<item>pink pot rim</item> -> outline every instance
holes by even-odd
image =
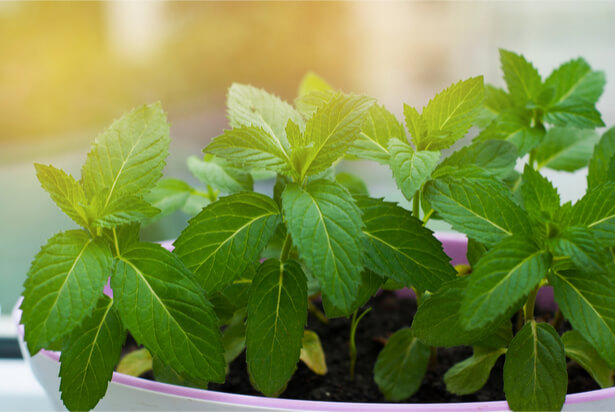
[[[457,403],[360,403],[315,401],[274,398],[237,394],[192,388],[153,381],[120,373],[113,372],[112,382],[148,391],[152,391],[170,395],[220,403],[276,409],[290,409],[310,411],[373,411],[376,406],[378,410],[402,411],[415,410],[446,411],[450,410],[463,411],[486,411],[505,410],[509,409],[506,401],[475,402]],[[466,236],[455,233],[436,233],[435,236],[443,243],[444,248],[452,259],[453,264],[464,263],[459,261],[461,254],[458,249],[462,248],[465,256]],[[567,395],[565,404],[573,404],[615,398],[615,387]],[[19,336],[22,340],[24,336],[23,325],[19,324],[21,317],[21,297],[12,311],[12,319],[17,328]],[[60,352],[41,350],[40,354],[54,361],[59,362]],[[164,247],[172,249],[172,242],[162,242]]]

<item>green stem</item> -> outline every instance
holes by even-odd
[[[420,219],[420,191],[418,191],[414,194],[412,202],[412,212],[414,217],[418,219]]]
[[[213,189],[212,186],[208,184],[207,187],[207,196],[212,203],[216,201],[218,198],[218,191]]]
[[[117,236],[116,228],[114,227],[112,230],[113,235],[114,239],[114,243],[116,254],[117,257],[121,256],[119,248],[119,242]]]
[[[361,320],[367,313],[371,311],[371,306],[364,311],[357,318],[358,308],[353,314],[351,323],[350,336],[350,347],[349,351],[350,363],[350,379],[354,382],[355,369],[357,354],[356,344],[355,340],[356,330],[358,325]]]
[[[414,287],[412,287],[410,288],[414,291],[416,298],[417,308],[419,307],[423,296],[423,293]]]
[[[434,211],[436,210],[432,209],[426,214],[425,214],[422,220],[423,225],[424,227],[434,213],[436,212]]]
[[[559,307],[552,322],[552,326],[557,330],[560,328],[563,321],[564,320],[563,315]]]
[[[325,315],[322,311],[320,311],[318,307],[311,302],[313,301],[308,300],[308,311],[317,318],[320,322],[324,324],[328,324],[329,322],[328,318]]]
[[[538,286],[532,291],[528,297],[528,299],[524,307],[524,323],[526,323],[534,319],[534,309],[536,297],[540,286]]]
[[[281,262],[285,262],[289,258],[291,250],[292,250],[292,241],[291,237],[289,233],[287,233],[283,244],[282,249],[280,256],[280,260]]]

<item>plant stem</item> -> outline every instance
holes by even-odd
[[[434,211],[436,210],[432,209],[427,213],[425,214],[422,220],[423,225],[424,227],[434,213],[436,212]]]
[[[119,258],[120,255],[119,244],[117,236],[116,228],[114,227],[112,230],[113,235],[114,239],[114,243],[116,254]]]
[[[282,249],[280,256],[280,260],[283,264],[289,258],[291,250],[292,250],[292,241],[291,237],[289,233],[287,233],[283,244]]]
[[[213,203],[214,202],[218,199],[218,191],[213,189],[211,185],[208,184],[207,187],[207,196],[209,200]]]
[[[314,315],[320,322],[324,324],[328,324],[329,322],[328,318],[325,315],[317,306],[313,304],[311,300],[308,300],[308,311]]]
[[[528,299],[524,307],[524,323],[526,323],[533,319],[534,315],[534,309],[536,297],[540,286],[538,286],[532,291],[528,297]]]
[[[420,219],[420,191],[418,191],[414,194],[412,202],[412,213],[415,218]]]
[[[563,321],[564,320],[563,315],[560,309],[558,308],[556,312],[555,316],[552,322],[552,326],[557,330],[560,328]]]
[[[356,363],[357,353],[355,338],[357,326],[361,320],[367,313],[371,311],[371,306],[364,311],[357,318],[358,308],[353,314],[351,323],[350,336],[350,346],[349,350],[350,364],[350,379],[354,382],[355,367]]]

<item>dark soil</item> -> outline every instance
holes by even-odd
[[[366,306],[374,308],[361,321],[357,329],[356,340],[358,354],[354,382],[349,377],[348,345],[350,320],[343,318],[330,320],[328,325],[323,324],[310,314],[308,320],[308,328],[317,332],[321,340],[326,357],[328,372],[325,376],[316,375],[300,361],[295,373],[280,398],[328,401],[353,402],[386,402],[373,379],[373,367],[386,339],[393,333],[402,327],[409,326],[416,309],[415,301],[408,299],[397,299],[393,292],[384,292],[373,298]],[[472,347],[437,348],[437,363],[429,367],[420,389],[407,402],[418,403],[475,402],[504,400],[502,375],[504,360],[504,355],[497,361],[489,379],[485,386],[475,394],[460,396],[447,393],[443,377],[450,367],[472,355]],[[250,384],[247,372],[244,353],[230,365],[230,371],[224,384],[210,384],[209,389],[224,392],[254,395],[260,395]],[[568,394],[598,389],[599,387],[587,372],[573,362],[569,362],[569,379]],[[536,317],[543,321],[548,321],[551,317],[550,313],[540,314]],[[563,324],[560,333],[570,328],[569,324]]]

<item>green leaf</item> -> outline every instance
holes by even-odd
[[[467,254],[467,260],[471,267],[474,267],[479,260],[486,253],[487,249],[484,245],[477,241],[471,238],[468,239]]]
[[[513,97],[504,90],[500,88],[495,87],[491,85],[485,85],[485,97],[484,104],[487,109],[494,114],[500,114],[505,112],[511,109],[515,106]]]
[[[574,271],[556,272],[548,278],[553,287],[555,300],[565,316],[576,330],[594,347],[611,368],[615,368],[615,284],[608,274],[597,272],[589,275]]]
[[[204,381],[185,375],[187,374],[180,374],[171,367],[163,363],[159,357],[153,355],[152,364],[153,373],[156,381],[179,386],[207,389],[209,383]]]
[[[273,139],[281,148],[282,152],[288,153],[288,143],[285,130],[289,118],[295,123],[299,125],[303,125],[303,120],[300,114],[289,104],[262,89],[247,85],[243,85],[235,83],[229,89],[227,97],[227,104],[229,121],[231,128],[238,128],[242,126],[253,126],[260,129],[273,138]]]
[[[512,199],[509,190],[502,184],[495,180],[464,178],[454,178],[450,176],[446,176],[428,182],[424,188],[424,194],[431,205],[454,229],[464,233],[487,246],[491,246],[508,236],[519,233],[530,233],[531,229],[527,214]]]
[[[152,370],[153,366],[152,357],[149,351],[145,347],[140,349],[134,350],[123,357],[120,361],[117,367],[117,372],[137,377],[142,375],[147,372]]]
[[[472,357],[468,358],[463,361],[456,364],[448,370],[444,376],[444,380],[448,392],[458,395],[464,395],[474,393],[483,387],[488,380],[491,370],[500,356],[506,352],[505,348],[493,349],[487,349],[475,347]]]
[[[605,263],[606,250],[596,240],[592,232],[588,229],[582,226],[565,227],[557,237],[550,239],[550,244],[555,254],[559,256],[566,256],[571,258],[577,268],[582,271],[587,273],[600,272],[606,272]]]
[[[152,206],[140,195],[134,195],[126,193],[121,193],[105,205],[104,203],[107,196],[106,190],[101,193],[101,196],[95,195],[92,202],[92,206],[95,211],[96,218],[93,223],[94,225],[105,228],[111,228],[135,222],[140,222],[153,217],[160,213],[160,210]]]
[[[224,133],[214,138],[210,144],[203,151],[212,154],[238,165],[245,169],[261,169],[286,174],[290,173],[290,158],[286,150],[279,141],[271,134],[259,126],[238,126],[233,129],[224,131]]]
[[[323,90],[319,91],[313,91],[304,95],[298,96],[295,100],[295,105],[297,109],[304,117],[309,119],[319,108],[325,105],[337,95],[336,91],[330,90]]]
[[[543,176],[530,165],[526,163],[522,177],[521,192],[524,207],[526,211],[537,216],[543,216],[543,214],[550,218],[554,217],[560,209],[560,197],[555,187]]]
[[[594,379],[603,389],[614,386],[613,370],[607,366],[593,346],[576,330],[572,330],[563,334],[561,338],[564,345],[566,356],[581,365]]]
[[[596,103],[601,95],[606,81],[604,73],[599,71],[592,71],[588,63],[583,58],[577,58],[561,65],[551,73],[549,77],[545,80],[544,88],[553,88],[555,92],[551,103],[556,105],[570,98],[576,98],[585,100],[591,103]]]
[[[572,208],[566,219],[566,223],[571,226],[576,225],[584,225],[593,231],[596,238],[603,246],[615,246],[615,182],[609,182],[595,187],[587,192],[584,197],[575,204]]]
[[[316,74],[312,72],[307,72],[301,81],[298,91],[298,96],[304,96],[310,93],[318,91],[325,91],[332,90],[332,88],[328,82],[321,77]]]
[[[475,140],[482,141],[493,139],[498,140],[504,140],[514,144],[517,148],[519,156],[523,156],[529,152],[540,143],[545,133],[543,129],[531,127],[531,118],[527,112],[505,112],[495,118],[492,123],[479,134]]]
[[[526,102],[535,100],[540,92],[542,87],[542,81],[538,72],[531,63],[522,56],[500,48],[500,59],[503,73],[510,94],[514,100],[522,104]]]
[[[358,207],[363,213],[363,240],[365,266],[385,277],[389,277],[402,283],[407,286],[413,286],[423,290],[437,290],[445,282],[455,278],[455,271],[450,264],[450,258],[443,252],[441,243],[433,237],[433,233],[422,225],[421,221],[412,216],[410,212],[392,203],[377,199],[362,196],[356,198]]]
[[[218,321],[210,304],[205,297],[204,290],[199,286],[191,273],[176,256],[159,245],[147,243],[139,243],[134,245],[119,256],[111,283],[117,307],[123,322],[137,342],[147,347],[150,352],[179,373],[207,381],[222,382],[225,376],[225,364]]]
[[[162,175],[170,141],[168,124],[160,103],[144,106],[130,112],[114,122],[106,131],[99,135],[82,169],[82,180],[87,199],[104,192],[106,196],[102,200],[102,210],[128,193],[134,196],[146,193]]]
[[[422,117],[427,125],[428,135],[420,141],[415,140],[417,150],[440,150],[448,147],[466,134],[481,111],[484,94],[483,76],[478,76],[452,85],[435,96],[423,110]]]
[[[264,195],[256,193],[239,193],[222,198],[206,207],[196,216],[190,220],[188,225],[174,243],[174,252],[196,276],[209,295],[221,290],[230,284],[253,262],[258,259],[260,253],[271,239],[280,220],[279,209],[273,200]]]
[[[247,364],[251,379],[257,389],[268,396],[275,396],[282,392],[293,373],[299,360],[305,325],[307,321],[307,281],[299,264],[295,260],[282,263],[274,258],[262,263],[253,281],[248,302],[248,315],[246,332]]]
[[[473,269],[465,295],[461,306],[460,313],[464,326],[470,328],[478,328],[497,318],[515,306],[529,294],[546,276],[551,260],[550,254],[546,251],[541,249],[530,237],[516,235],[503,240],[487,252]]]
[[[393,334],[388,340],[385,346],[378,356],[374,369],[374,378],[380,390],[389,401],[400,401],[409,398],[419,389],[428,366],[431,349],[414,337],[409,328],[402,328]]]
[[[397,185],[407,199],[411,200],[418,189],[430,178],[432,171],[436,168],[440,155],[440,151],[415,151],[409,144],[394,138],[389,141],[390,159],[390,166]]]
[[[323,349],[318,334],[312,330],[305,329],[302,341],[302,345],[300,353],[300,360],[313,372],[318,375],[325,375],[327,372],[327,367],[324,350]]]
[[[598,144],[594,148],[592,157],[589,163],[587,180],[589,189],[592,189],[599,184],[604,183],[608,180],[608,174],[611,160],[615,154],[615,126],[603,134]]]
[[[25,340],[32,355],[74,330],[94,309],[110,274],[112,258],[111,252],[102,239],[92,239],[85,231],[73,230],[60,233],[50,239],[33,260],[24,285],[24,298],[21,305],[22,315],[21,322],[25,327]]]
[[[384,164],[388,164],[390,155],[388,145],[390,140],[394,138],[399,140],[406,141],[405,132],[402,125],[393,114],[388,111],[384,106],[376,105],[372,105],[368,111],[363,121],[360,134],[348,151],[348,153],[363,159],[372,160]]]
[[[116,364],[119,360],[126,334],[111,299],[104,295],[98,302],[90,317],[86,318],[82,324],[72,332],[65,343],[60,356],[60,385],[61,397],[66,407],[70,410],[89,410],[95,407],[98,402],[105,394]]]
[[[144,196],[144,200],[152,206],[161,212],[153,218],[166,216],[184,207],[193,190],[193,188],[182,180],[171,178],[168,178],[159,180],[152,190]]]
[[[591,128],[603,126],[605,125],[601,118],[600,112],[595,108],[593,104],[579,98],[569,97],[564,101],[556,105],[549,107],[545,112],[544,117],[544,121],[559,126],[575,126],[579,128]]]
[[[190,156],[187,160],[187,165],[193,175],[203,183],[223,192],[229,194],[245,191],[253,191],[253,179],[250,173],[238,168],[233,167],[222,159],[212,156],[206,156],[203,160],[195,156]]]
[[[318,174],[328,168],[344,154],[359,134],[364,115],[373,103],[373,99],[363,96],[349,96],[338,94],[325,105],[320,107],[307,123],[304,135],[304,142],[311,149],[306,152],[306,157],[297,171],[301,178],[305,176]]]
[[[334,318],[347,316],[354,312],[366,304],[378,291],[383,285],[385,281],[383,277],[368,269],[366,269],[361,272],[361,279],[357,293],[349,309],[344,311],[339,309],[325,296],[322,297],[322,302],[326,317],[330,319]]]
[[[462,277],[445,283],[442,287],[427,299],[422,302],[414,316],[411,328],[414,336],[427,345],[441,347],[447,347],[477,344],[489,336],[490,340],[486,342],[485,346],[494,347],[505,347],[510,339],[506,334],[491,336],[496,328],[494,328],[502,319],[510,325],[509,321],[503,317],[497,321],[491,322],[485,327],[468,330],[463,328],[460,320],[459,311],[464,296],[467,292],[468,278]]]
[[[556,170],[562,170],[571,172],[586,166],[592,154],[594,146],[599,141],[599,136],[594,130],[588,129],[579,129],[569,126],[567,127],[552,127],[546,134],[542,142],[536,147],[535,154],[538,169],[545,167]]]
[[[517,334],[513,339],[508,349],[504,366],[504,390],[509,406],[512,410],[531,410],[536,411],[543,410],[547,411],[560,410],[564,404],[567,388],[568,380],[564,347],[555,329],[547,323],[537,323],[531,319]]]
[[[300,256],[312,273],[320,282],[323,293],[337,308],[348,313],[357,294],[362,267],[361,258],[361,232],[362,226],[361,213],[348,191],[338,184],[325,180],[316,180],[307,184],[305,189],[294,183],[287,185],[282,195],[282,204],[286,225]]]
[[[222,333],[222,341],[225,351],[224,355],[227,366],[240,355],[244,350],[246,346],[245,341],[246,336],[245,309],[242,309],[236,313]],[[245,303],[247,304],[247,298]]]
[[[363,180],[357,176],[349,173],[342,172],[336,174],[335,179],[336,182],[344,187],[353,195],[363,195],[367,196],[369,194],[368,191],[367,186]]]
[[[84,227],[88,226],[88,218],[82,206],[87,204],[83,187],[70,175],[66,174],[63,170],[57,169],[50,165],[46,166],[41,164],[35,163],[37,177],[44,190],[48,192],[53,200],[59,208],[77,224]]]
[[[476,166],[481,168],[489,174],[501,178],[507,176],[514,167],[517,157],[517,149],[515,145],[509,142],[500,140],[487,140],[485,141],[478,141],[455,152],[441,162],[438,166],[438,170],[448,167],[453,167],[459,169],[466,167]]]
[[[411,136],[411,138],[416,147],[422,146],[426,145],[427,141],[428,127],[426,121],[416,109],[404,103],[404,115],[407,128]],[[398,138],[403,141],[404,139]]]

